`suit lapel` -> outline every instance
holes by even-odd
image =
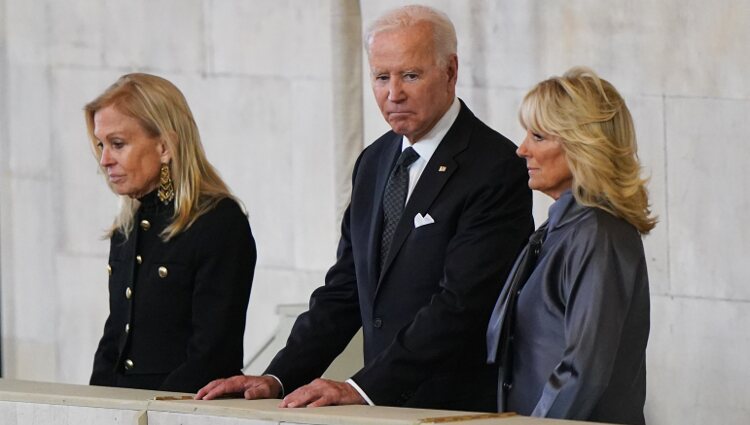
[[[369,252],[368,273],[372,282],[377,282],[378,278],[380,258],[380,247],[383,219],[383,211],[382,200],[386,184],[389,176],[401,152],[402,136],[394,134],[392,142],[384,149],[384,153],[380,156],[375,184],[373,188],[374,192],[374,202],[371,214],[371,222],[369,240],[370,241]]]
[[[378,287],[404,242],[414,228],[413,220],[417,213],[425,214],[446,183],[459,167],[458,162],[454,159],[456,155],[466,149],[468,145],[474,116],[461,101],[461,110],[455,122],[443,139],[422,173],[413,192],[406,205],[402,216],[396,228],[392,244],[378,281]],[[380,195],[382,199],[382,189]]]

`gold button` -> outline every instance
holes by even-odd
[[[139,254],[138,256],[137,254],[136,259],[137,264],[142,264],[142,258]]]
[[[163,278],[167,277],[168,273],[167,267],[161,266],[158,268],[158,275],[162,278]]]
[[[130,370],[133,369],[134,365],[133,361],[129,359],[128,359],[124,361],[124,366],[126,370]]]
[[[111,265],[108,264],[107,267],[107,271],[110,276],[111,276],[112,272],[112,268]]]
[[[125,291],[126,300],[127,299],[131,299],[132,297],[132,293],[133,293],[131,288],[129,287],[127,287]]]
[[[143,220],[140,222],[140,226],[144,231],[148,231],[150,229],[151,225],[149,221],[147,220]]]
[[[129,323],[126,323],[125,328],[125,332],[126,334],[129,333],[130,327]]]

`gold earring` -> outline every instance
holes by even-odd
[[[162,202],[166,205],[174,199],[175,195],[173,184],[170,173],[169,166],[163,163],[160,170],[160,183],[157,194],[158,198]]]

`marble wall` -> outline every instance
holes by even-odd
[[[107,190],[88,149],[81,107],[122,74],[139,69],[169,77],[184,91],[201,130],[209,157],[247,208],[260,252],[248,321],[246,349],[249,360],[271,336],[278,323],[277,305],[304,302],[334,258],[339,219],[354,154],[387,128],[374,103],[360,59],[358,10],[365,24],[384,10],[407,2],[392,0],[129,0],[35,0],[0,0],[0,270],[4,377],[86,383],[93,353],[106,315],[106,241],[100,240],[117,207],[117,199]],[[742,137],[750,131],[749,29],[750,5],[744,0],[708,3],[694,0],[604,2],[591,0],[549,1],[432,0],[420,2],[441,8],[453,18],[459,35],[459,94],[482,120],[518,142],[522,135],[515,113],[521,98],[533,83],[576,65],[590,66],[621,89],[635,118],[644,173],[649,174],[652,203],[661,223],[646,239],[652,294],[652,335],[649,346],[648,420],[656,424],[745,423],[750,416],[750,368],[742,361],[750,351],[750,272],[740,257],[750,246],[750,228],[743,219],[750,197],[743,170],[750,151]],[[535,217],[542,222],[549,200],[536,195]]]

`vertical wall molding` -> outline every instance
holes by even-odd
[[[361,78],[363,62],[362,21],[360,5],[358,0],[331,0],[332,67],[333,109],[332,113],[334,142],[333,144],[335,201],[336,205],[336,227],[348,203],[351,187],[351,172],[358,155],[364,145],[363,134],[363,83]]]

